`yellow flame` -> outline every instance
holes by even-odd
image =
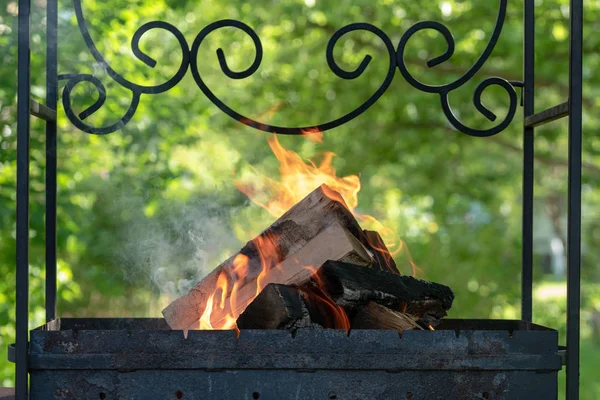
[[[361,187],[359,177],[354,175],[338,178],[332,163],[335,154],[330,152],[325,153],[319,166],[311,161],[305,163],[299,155],[293,151],[286,149],[281,145],[276,136],[272,136],[268,140],[269,145],[279,162],[280,181],[265,176],[260,178],[260,182],[253,181],[252,183],[236,181],[236,187],[254,202],[268,211],[275,217],[279,217],[307,195],[321,185],[325,184],[342,196],[350,210],[354,210],[358,204],[358,193]]]
[[[213,293],[207,300],[205,309],[200,319],[200,330],[212,330],[213,328],[210,319],[212,313],[213,307],[213,302],[215,293]]]

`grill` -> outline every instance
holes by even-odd
[[[444,398],[471,399],[528,398],[533,392],[537,398],[550,399],[557,395],[557,371],[561,368],[556,331],[521,321],[497,320],[444,320],[437,331],[405,331],[401,336],[395,331],[356,330],[348,334],[341,330],[300,330],[293,336],[286,331],[260,330],[241,331],[239,338],[231,331],[190,331],[186,340],[180,331],[171,331],[163,319],[58,319],[31,332],[31,399],[76,399],[89,398],[112,399],[176,399],[395,399]]]
[[[211,92],[198,72],[196,57],[201,41],[214,30],[229,26],[244,31],[253,41],[256,51],[253,65],[244,71],[231,71],[222,48],[216,52],[223,73],[231,79],[244,79],[255,73],[261,64],[263,49],[256,31],[239,20],[220,20],[202,29],[190,47],[176,26],[158,20],[139,27],[132,39],[132,48],[139,61],[151,67],[158,63],[138,48],[140,38],[151,29],[163,29],[175,36],[183,52],[180,69],[169,81],[157,86],[143,86],[128,81],[115,72],[96,48],[87,30],[81,0],[72,0],[79,27],[92,55],[114,81],[132,92],[132,102],[126,114],[115,125],[93,127],[83,121],[102,106],[107,96],[100,80],[88,74],[57,74],[57,0],[47,0],[47,92],[46,105],[30,100],[30,0],[19,0],[18,114],[17,181],[17,297],[16,344],[10,348],[9,358],[16,363],[16,397],[21,400],[46,398],[71,399],[93,398],[108,399],[190,398],[203,399],[418,399],[558,398],[557,373],[565,363],[567,370],[567,399],[579,398],[580,229],[581,222],[582,0],[571,0],[570,72],[569,101],[539,113],[534,112],[534,0],[524,0],[524,58],[523,81],[510,81],[497,77],[486,78],[475,90],[474,103],[479,112],[492,121],[497,117],[481,103],[482,92],[491,85],[503,87],[511,103],[506,117],[491,129],[481,130],[465,126],[451,110],[447,96],[473,78],[489,57],[500,36],[506,12],[507,0],[499,0],[497,23],[486,49],[470,70],[454,82],[441,86],[428,86],[416,80],[407,69],[403,59],[406,43],[419,31],[432,28],[446,39],[447,52],[427,62],[430,67],[446,62],[454,53],[454,40],[448,28],[434,21],[419,22],[407,30],[396,48],[385,32],[368,23],[352,23],[334,33],[325,51],[330,70],[344,80],[359,77],[369,65],[371,57],[367,55],[353,72],[342,69],[334,59],[333,50],[341,36],[356,30],[369,31],[384,42],[389,58],[389,69],[381,86],[366,102],[347,115],[316,126],[278,127],[248,118],[233,110]],[[242,331],[239,338],[229,331],[191,331],[186,339],[180,331],[171,331],[163,319],[56,319],[56,115],[59,81],[66,81],[61,97],[67,117],[78,129],[91,134],[108,134],[121,128],[133,118],[141,96],[166,92],[180,82],[189,67],[200,90],[229,117],[259,130],[284,134],[331,130],[359,116],[383,96],[398,71],[416,89],[440,96],[441,110],[455,129],[472,136],[491,136],[504,130],[513,121],[518,105],[517,90],[521,90],[524,119],[522,321],[490,320],[444,320],[437,331],[408,331],[401,335],[393,331],[356,330],[349,333],[333,330],[300,331],[294,336],[284,331]],[[569,117],[568,293],[567,347],[559,347],[557,331],[532,324],[532,280],[534,128],[562,117]],[[29,164],[30,114],[47,121],[46,211],[46,298],[47,324],[28,332]],[[72,110],[70,94],[77,84],[85,81],[96,86],[99,96],[97,102],[78,115]]]

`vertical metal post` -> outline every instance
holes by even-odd
[[[46,121],[46,208],[45,212],[46,218],[46,223],[45,227],[46,233],[46,320],[50,321],[56,317],[57,267],[56,244],[57,185],[57,121]],[[58,60],[57,47],[57,0],[47,0],[47,28],[46,71],[46,105],[53,110],[57,110],[57,64]]]
[[[30,133],[30,116],[29,112],[30,102],[30,0],[19,0],[18,29],[18,76],[17,87],[18,91],[17,108],[17,171],[16,242],[16,374],[16,400],[27,400],[28,382],[28,303],[29,286],[28,282],[29,218],[29,187]]]
[[[534,127],[524,127],[523,146],[524,150],[523,163],[523,181],[522,242],[522,294],[521,319],[528,321],[532,321],[532,300],[533,262],[532,258],[533,250],[533,211],[534,189]],[[535,37],[535,0],[525,0],[524,9],[524,109],[524,118],[534,114],[534,63],[535,49],[534,45]]]
[[[583,0],[570,0],[570,17],[571,21],[570,34],[569,96],[569,150],[568,187],[568,227],[567,250],[567,359],[566,366],[567,378],[566,387],[568,400],[574,400],[579,399],[580,323],[580,278],[581,203],[582,125],[582,68],[583,56],[582,52],[583,32]]]

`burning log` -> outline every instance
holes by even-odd
[[[277,284],[268,284],[237,319],[237,325],[240,330],[251,329],[279,329],[286,330],[330,328],[347,329],[351,326],[352,329],[391,329],[400,332],[413,329],[420,330],[424,329],[415,321],[419,318],[391,310],[374,302],[369,302],[355,313],[350,324],[344,311],[341,307],[335,305],[325,293],[309,289]]]
[[[357,310],[366,303],[372,301],[394,310],[418,317],[422,326],[430,325],[434,327],[438,324],[439,320],[446,315],[452,304],[454,297],[452,290],[446,286],[421,280],[408,276],[404,276],[336,261],[327,261],[312,277],[314,284],[320,287],[338,304],[349,312]]]
[[[354,263],[362,268],[373,266],[373,260],[359,241],[338,224],[333,224],[318,235],[297,252],[287,258],[266,274],[262,275],[260,285],[248,284],[240,287],[235,294],[235,301],[226,301],[223,308],[213,318],[216,326],[220,326],[229,315],[237,316],[242,313],[245,309],[259,293],[261,288],[271,283],[294,285],[301,285],[309,281],[314,272],[329,259],[333,259],[345,262]]]
[[[295,330],[301,328],[328,327],[351,329],[392,329],[401,332],[408,330],[436,326],[440,319],[445,316],[453,301],[453,293],[449,288],[438,284],[342,262],[327,261],[299,286],[293,286],[270,284],[247,306],[236,322],[239,329],[288,329]]]
[[[243,297],[236,296],[237,301],[233,308],[242,310],[256,295],[264,285],[259,285],[258,280],[278,270],[283,271],[284,277],[268,281],[280,283],[297,283],[304,278],[304,266],[319,266],[328,259],[343,260],[358,264],[380,268],[379,264],[374,262],[367,249],[371,247],[368,239],[338,193],[323,185],[298,203],[256,238],[249,242],[235,255],[220,265],[186,294],[176,300],[163,310],[163,314],[170,327],[174,329],[187,329],[193,326],[200,320],[210,296],[216,292],[220,278],[223,282],[222,290],[226,291],[225,298],[229,299],[234,289],[243,289],[249,285]],[[333,233],[326,237],[318,236],[332,226]],[[342,228],[348,233],[340,234],[338,226]],[[299,252],[310,244],[310,250]],[[298,278],[288,282],[289,276]],[[311,256],[317,250],[319,257]],[[305,260],[305,254],[311,258]]]
[[[237,320],[237,325],[239,329],[292,329],[316,326],[311,322],[310,314],[306,300],[301,292],[298,288],[290,286],[274,284],[269,284],[263,290],[244,311]]]
[[[424,330],[416,321],[420,318],[408,314],[395,311],[374,302],[370,302],[359,309],[353,317],[351,325],[352,329],[388,329],[395,330],[401,333],[406,330]]]
[[[298,329],[307,328],[319,329],[326,328],[349,329],[349,322],[343,309],[335,304],[322,293],[317,290],[305,289],[286,285],[268,284],[237,319],[237,325],[239,329],[285,329],[294,331]]]

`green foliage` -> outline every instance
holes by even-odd
[[[74,129],[59,106],[59,192],[58,227],[60,316],[159,316],[162,306],[258,230],[272,219],[237,192],[232,181],[250,168],[272,177],[277,175],[277,163],[266,143],[267,135],[238,124],[222,113],[200,92],[190,74],[167,94],[143,97],[136,115],[123,130],[104,137],[90,136]],[[455,80],[475,62],[489,39],[497,13],[497,2],[484,0],[431,2],[372,0],[245,2],[164,0],[119,2],[83,0],[84,13],[97,46],[118,73],[137,83],[165,82],[177,68],[181,54],[173,38],[164,32],[150,32],[140,44],[159,64],[152,70],[133,57],[129,43],[135,29],[150,20],[167,20],[179,28],[190,44],[203,26],[222,18],[239,18],[257,30],[266,54],[255,77],[234,82],[224,77],[218,66],[214,50],[222,46],[232,70],[246,69],[255,55],[251,41],[239,31],[228,29],[211,34],[200,47],[200,73],[218,97],[243,115],[285,126],[315,124],[334,119],[357,107],[379,87],[388,65],[382,41],[365,32],[345,36],[334,52],[337,61],[351,71],[367,53],[374,57],[365,74],[352,82],[339,79],[326,66],[325,47],[333,31],[350,22],[367,21],[383,29],[396,45],[404,32],[418,20],[434,19],[447,25],[456,39],[456,54],[447,62],[429,70],[425,62],[446,50],[441,36],[425,31],[411,38],[406,55],[410,71],[422,82],[441,84]],[[327,150],[339,154],[334,163],[340,175],[361,174],[360,211],[373,214],[401,235],[427,279],[449,284],[458,295],[450,316],[461,318],[519,318],[520,293],[521,112],[507,131],[487,139],[469,138],[449,128],[436,96],[412,89],[398,74],[385,96],[363,116],[327,134],[321,146],[296,137],[281,137],[282,144],[312,158]],[[585,64],[583,274],[584,279],[582,399],[598,398],[600,390],[593,373],[600,368],[598,318],[600,311],[599,268],[600,221],[599,158],[597,98],[600,90],[598,35],[585,34]],[[0,8],[0,220],[0,330],[0,360],[6,359],[6,345],[14,340],[15,179],[16,89],[16,4],[11,0]],[[566,100],[568,79],[568,19],[565,0],[545,0],[536,9],[536,110],[543,109]],[[522,2],[510,2],[504,29],[496,50],[473,81],[450,95],[453,108],[470,127],[489,127],[493,124],[478,114],[471,101],[475,85],[490,75],[522,80]],[[60,73],[93,73],[107,85],[107,104],[87,121],[94,125],[108,124],[126,112],[131,94],[114,84],[95,64],[78,31],[70,1],[60,1]],[[560,217],[565,214],[567,131],[563,122],[541,129],[536,137],[536,214],[547,219],[553,206]],[[44,192],[45,142],[41,123],[32,124],[31,203],[31,327],[43,322]],[[541,256],[536,258],[535,321],[565,331],[564,295],[548,296],[548,288],[564,288],[564,275],[552,278],[543,273]],[[34,98],[45,98],[43,9],[34,13],[32,61]],[[491,87],[483,96],[484,103],[502,119],[508,106],[504,91]],[[94,102],[97,94],[92,85],[79,84],[72,99],[78,112]],[[600,14],[599,2],[586,0],[586,32],[590,33]],[[12,383],[13,365],[0,361],[0,385]],[[535,242],[538,254],[547,243]]]

